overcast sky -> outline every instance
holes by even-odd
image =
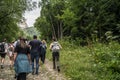
[[[26,22],[28,26],[29,27],[33,26],[35,22],[35,18],[36,20],[40,15],[40,8],[37,8],[31,11],[26,11],[24,15],[25,19],[26,17]],[[38,2],[40,0],[34,0],[32,1],[37,1]]]

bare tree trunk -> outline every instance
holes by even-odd
[[[57,37],[59,40],[60,36],[60,25],[58,20],[57,22]]]
[[[58,35],[57,37],[60,39],[62,39],[63,35],[62,26],[62,21],[58,21],[57,23],[57,27],[58,33],[57,31]]]
[[[52,19],[51,15],[50,14],[50,19],[52,27],[53,32],[52,30],[53,34],[52,32],[52,37],[56,38],[55,30]]]
[[[63,37],[63,32],[62,21],[60,21],[60,39],[64,38]]]

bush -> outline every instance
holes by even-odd
[[[93,52],[94,51],[93,57],[94,55],[94,60],[96,63],[97,64],[100,66],[102,64],[103,67],[106,68],[108,69],[106,70],[112,70],[114,72],[119,72],[120,74],[120,64],[119,66],[120,62],[120,48],[119,50],[120,46],[117,42],[112,42],[107,45],[103,44],[98,43],[100,44],[96,44],[95,43],[94,48]]]

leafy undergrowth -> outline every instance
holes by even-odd
[[[67,42],[68,41],[60,41],[61,44],[63,48],[60,53],[60,57],[61,69],[62,73],[66,75],[68,77],[72,79],[70,80],[119,80],[120,78],[120,72],[119,74],[120,66],[120,45],[117,43],[111,43],[108,45],[98,43],[94,44],[91,46],[90,47],[86,46],[87,47],[76,46],[75,44]],[[52,58],[51,51],[50,53],[48,49],[48,51],[47,55],[48,59],[52,60]]]

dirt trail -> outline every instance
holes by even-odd
[[[53,70],[52,67],[52,62],[51,62],[47,60],[46,60],[45,64],[40,66],[39,75],[33,75],[30,73],[29,75],[28,73],[27,80],[69,80],[65,78],[65,76],[60,73],[57,72],[57,70]],[[9,67],[9,59],[7,58],[5,62],[5,66],[4,69],[1,69],[0,67],[0,80],[17,80],[15,79],[14,78],[14,73],[15,75],[14,70],[14,69]]]

